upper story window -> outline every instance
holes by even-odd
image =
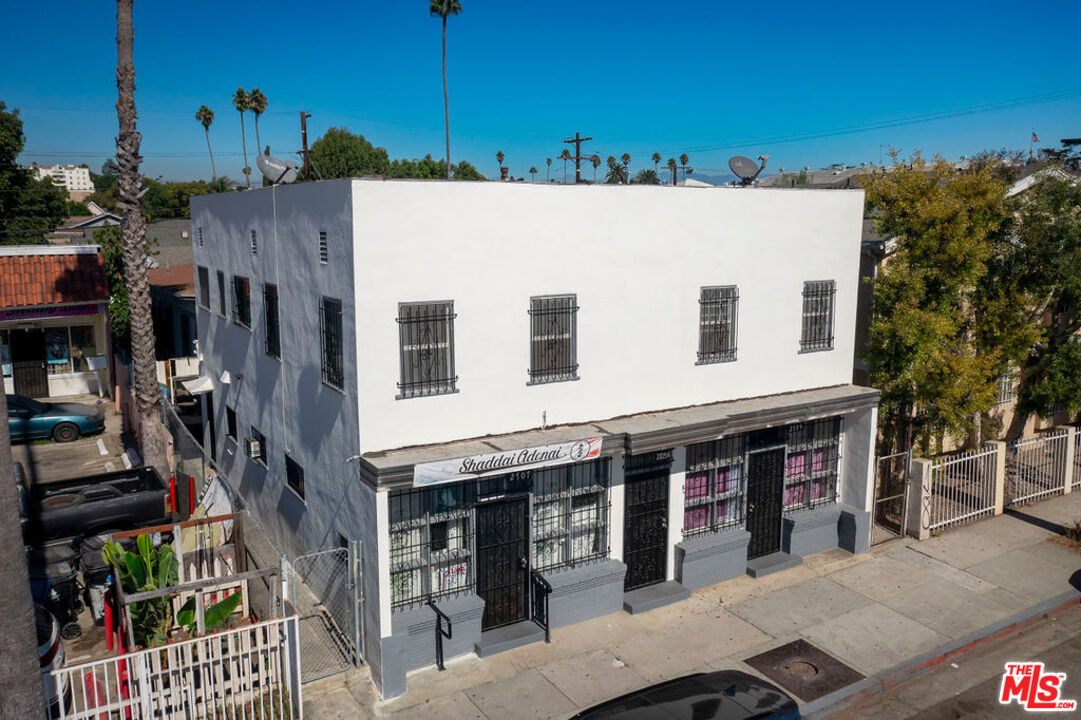
[[[199,299],[199,306],[209,310],[210,306],[209,272],[207,267],[199,266],[198,271]]]
[[[234,322],[246,328],[250,329],[251,323],[250,288],[249,281],[246,277],[240,276],[234,276],[233,281],[233,294],[234,298],[233,311],[233,318]]]
[[[340,390],[344,389],[343,329],[342,312],[342,302],[338,299],[322,297],[319,315],[320,321],[322,352],[322,380],[325,384]]]
[[[217,273],[217,279],[219,299],[219,314],[223,317],[225,317],[227,313],[227,304],[225,284],[225,277],[224,272],[219,270]]]
[[[575,295],[532,297],[529,313],[531,318],[530,372],[530,383],[543,383],[578,379],[577,371],[578,367],[576,353],[576,319],[578,308]]]
[[[835,280],[809,281],[804,283],[802,317],[801,352],[808,352],[832,349],[834,338],[833,331],[835,287]]]
[[[736,341],[738,297],[738,288],[733,286],[702,287],[700,297],[699,345],[698,354],[698,364],[735,361],[737,348]]]
[[[399,399],[457,392],[454,360],[453,301],[423,303],[400,303],[398,321],[400,336],[400,368]]]
[[[786,460],[784,506],[786,510],[806,508],[836,501],[842,425],[841,417],[834,417],[787,426],[787,455]]]
[[[1014,401],[1017,395],[1017,384],[1018,374],[1015,368],[1009,366],[998,379],[997,383],[998,387],[996,398],[996,404],[1007,404]]]
[[[287,486],[303,500],[305,497],[304,472],[303,467],[287,454],[285,455],[286,477]]]
[[[278,290],[276,285],[265,284],[263,293],[264,299],[265,325],[265,342],[266,354],[277,359],[281,358],[280,331]]]

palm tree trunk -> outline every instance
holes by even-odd
[[[124,212],[121,225],[126,286],[128,290],[133,372],[139,418],[140,438],[144,463],[165,472],[165,440],[158,407],[160,396],[156,375],[152,317],[146,259],[146,221],[141,209],[142,177],[139,169],[142,158],[139,154],[141,135],[136,129],[137,114],[134,100],[135,76],[133,49],[132,0],[118,0],[118,29],[117,33],[118,55],[117,77],[119,133],[117,139],[117,161],[119,166],[117,207]]]
[[[209,152],[212,165],[212,183],[216,178],[216,170],[214,158],[212,151],[211,146],[209,139],[209,134],[208,129],[205,131],[208,148],[208,152]]]
[[[246,183],[246,187],[250,190],[250,170],[248,163],[246,152],[246,141],[244,119],[243,111],[240,115],[242,131],[242,143],[244,162],[244,172]]]
[[[444,98],[445,120],[446,144],[446,179],[450,181],[451,177],[450,143],[449,134],[449,107],[447,86],[446,65],[446,37],[447,17],[443,14],[442,21],[442,65]]]
[[[29,583],[27,565],[18,513],[19,504],[12,470],[13,466],[8,425],[4,421],[0,426],[0,544],[5,550],[0,556],[0,577],[4,578],[4,591],[0,593],[0,617],[4,618],[5,630],[0,635],[0,717],[19,718],[41,717],[46,705],[37,654],[34,610]],[[6,393],[0,391],[0,417],[7,417]]]
[[[263,152],[263,148],[261,142],[259,133],[258,120],[258,114],[254,115],[255,130],[257,138],[257,156]]]

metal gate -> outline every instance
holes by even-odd
[[[1070,439],[1066,430],[1058,430],[1036,438],[1016,441],[1007,448],[1006,476],[1004,504],[1010,506],[1031,502],[1056,494],[1062,494],[1065,489],[1067,452]]]
[[[498,502],[478,504],[476,508],[477,583],[475,592],[485,601],[482,628],[486,630],[528,619],[530,597],[528,498],[523,497]]]
[[[308,682],[342,672],[363,661],[363,609],[361,547],[359,541],[350,541],[347,546],[314,552],[299,556],[293,561],[289,595],[299,619],[299,629],[302,675],[303,682]]]
[[[871,544],[875,545],[904,536],[907,519],[907,491],[910,472],[912,453],[911,449],[907,451],[876,458],[874,485],[873,519]]]
[[[637,457],[627,456],[625,468],[625,490],[626,496],[624,561],[628,567],[625,577],[625,591],[662,582],[666,579],[668,535],[667,525],[669,480],[671,459],[671,450]]]
[[[747,557],[752,559],[781,551],[781,526],[784,488],[785,448],[769,450],[750,453],[748,457],[747,492],[747,528],[751,534]]]

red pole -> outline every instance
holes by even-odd
[[[174,513],[178,511],[176,489],[176,482],[174,476],[170,476],[169,481],[170,511]]]
[[[195,498],[195,485],[193,476],[189,476],[189,516],[194,513],[196,503]]]

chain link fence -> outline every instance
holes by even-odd
[[[304,660],[303,681],[308,682],[347,670],[361,661],[359,642],[362,632],[358,624],[361,620],[359,589],[361,585],[355,558],[359,556],[358,544],[354,542],[348,546],[309,553],[298,557],[292,563],[291,599],[299,619],[301,655]]]

